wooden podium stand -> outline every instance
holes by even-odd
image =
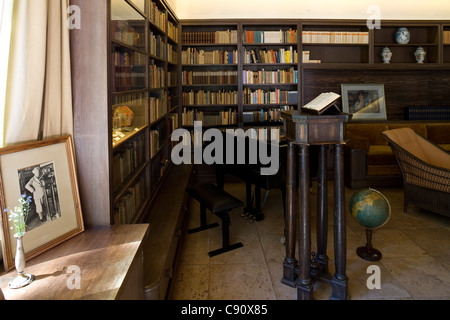
[[[283,284],[297,288],[298,300],[313,300],[313,285],[316,280],[324,281],[332,286],[332,292],[331,299],[340,300],[348,299],[348,278],[346,274],[346,234],[344,174],[343,154],[344,136],[344,126],[352,117],[348,114],[314,115],[293,111],[281,113],[286,123],[286,137],[289,141],[287,167],[287,191],[286,198],[287,208],[285,220],[286,230],[286,256],[283,266]],[[327,241],[328,217],[328,200],[327,150],[330,145],[335,145],[334,210],[334,235],[335,273],[333,277],[328,270]],[[310,206],[310,172],[309,168],[310,162],[309,149],[311,145],[319,145],[317,225],[317,245],[318,251],[312,259],[311,244],[311,229]],[[296,164],[299,164],[298,199],[295,194],[296,185],[295,180]],[[299,260],[295,256],[295,243],[298,234]],[[296,146],[298,150],[298,159],[295,153]],[[295,226],[298,217],[299,227]]]

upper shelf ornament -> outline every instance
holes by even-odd
[[[396,34],[396,40],[398,44],[408,44],[410,40],[410,33],[408,29],[404,27],[400,27],[402,28],[399,28]]]

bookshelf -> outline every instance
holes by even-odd
[[[181,80],[182,110],[182,124],[189,129],[195,120],[202,120],[205,127],[233,128],[282,126],[280,111],[298,107],[299,72],[298,65],[298,22],[290,22],[261,24],[260,22],[235,20],[226,21],[202,20],[191,20],[182,22]]]
[[[416,64],[416,60],[414,54],[415,50],[419,47],[423,47],[427,54],[424,62],[427,64],[437,64],[440,62],[439,53],[439,42],[440,26],[437,24],[422,24],[422,25],[403,23],[391,24],[385,23],[382,29],[374,29],[374,63],[383,63],[381,56],[381,52],[384,47],[388,47],[392,53],[391,63],[396,64]],[[408,44],[400,44],[395,41],[395,36],[399,28],[403,27],[407,28],[410,33],[411,38]]]
[[[243,22],[242,27],[242,89],[243,94],[242,105],[242,126],[247,127],[274,127],[282,125],[281,110],[298,109],[298,90],[300,82],[298,63],[298,38],[298,24],[294,22],[261,23]]]
[[[74,116],[77,120],[74,130],[74,139],[77,150],[77,165],[82,168],[79,178],[85,223],[90,226],[104,226],[114,224],[132,224],[144,222],[170,169],[170,134],[178,125],[178,57],[180,36],[178,19],[164,0],[100,0],[93,2],[74,0],[73,4],[79,6],[83,13],[83,29],[71,31],[74,104]]]
[[[234,23],[215,24],[206,24],[186,23],[182,25],[181,66],[181,80],[180,92],[182,108],[181,124],[186,127],[192,127],[195,121],[203,121],[204,127],[228,127],[236,125],[238,121],[239,91],[238,70],[239,66],[238,43],[238,25]]]
[[[137,1],[111,0],[111,41],[112,51],[111,92],[113,149],[112,153],[113,207],[112,224],[132,224],[142,221],[147,213],[170,164],[171,143],[169,138],[171,133],[178,125],[178,113],[177,109],[178,99],[177,85],[178,77],[178,45],[179,41],[178,20],[164,2],[159,0]]]
[[[302,60],[302,64],[306,66],[317,64],[339,64],[343,63],[352,64],[366,64],[370,62],[371,53],[370,46],[370,33],[365,22],[307,22],[301,23],[301,33],[302,41],[301,46]]]

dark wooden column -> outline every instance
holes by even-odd
[[[298,235],[299,247],[299,278],[297,284],[298,299],[303,300],[312,300],[312,294],[311,263],[311,235],[310,200],[309,194],[310,182],[310,173],[309,166],[310,162],[309,145],[301,144],[299,147],[300,168],[299,173],[299,180],[300,184],[299,189],[299,231]]]
[[[317,244],[317,250],[318,248],[316,259],[319,265],[320,269],[318,274],[329,278],[328,265],[327,247],[328,227],[328,188],[327,165],[327,157],[328,145],[320,145],[319,154],[318,181],[317,208],[316,236]]]
[[[295,257],[296,226],[297,214],[296,209],[295,211],[297,201],[295,201],[295,169],[296,167],[295,146],[291,141],[288,144],[287,168],[286,195],[286,209],[285,222],[286,256],[283,265],[283,276],[282,283],[294,287],[296,286],[295,280],[296,276],[295,273],[295,269],[298,263]]]
[[[333,290],[331,299],[343,300],[348,298],[348,287],[347,289],[348,278],[346,274],[346,251],[347,247],[346,242],[346,222],[345,207],[344,203],[345,199],[344,178],[343,144],[336,144],[335,159],[335,181],[334,204],[335,208],[334,217],[334,240],[335,262],[335,274],[332,280],[332,284]]]

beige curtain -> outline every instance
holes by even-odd
[[[15,0],[13,14],[10,59],[5,107],[4,140],[4,145],[10,145],[64,135],[73,135],[73,130],[69,36],[69,31],[67,25],[67,8],[70,0]]]

